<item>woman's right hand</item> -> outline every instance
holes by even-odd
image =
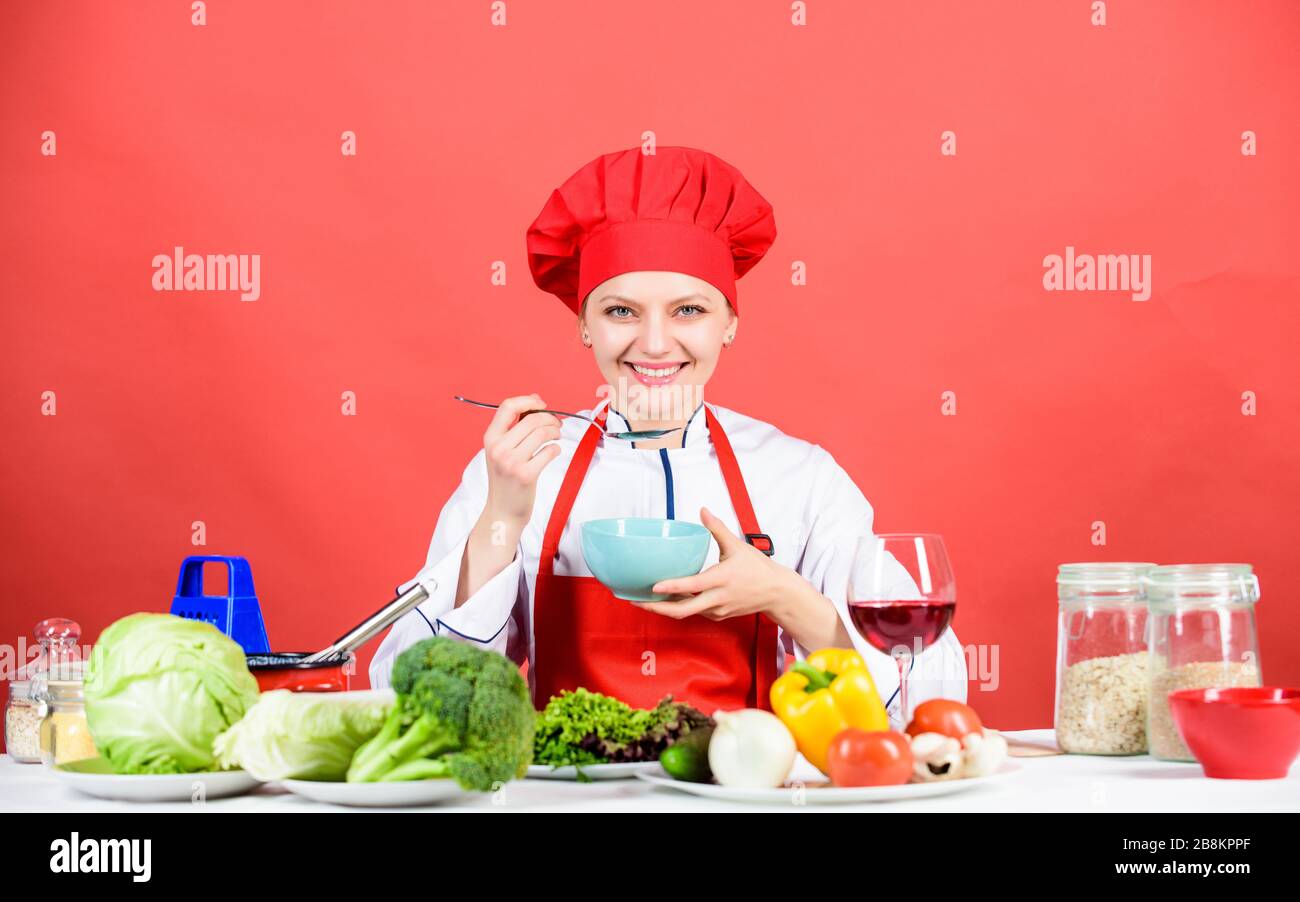
[[[508,398],[501,403],[484,435],[484,447],[489,481],[488,496],[484,514],[488,520],[500,520],[521,530],[531,518],[538,477],[546,465],[560,455],[560,446],[552,444],[538,451],[545,442],[556,440],[560,437],[560,420],[552,414],[532,413],[521,417],[525,412],[546,407],[545,403],[538,394]]]

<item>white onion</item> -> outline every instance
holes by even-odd
[[[796,743],[788,728],[772,713],[758,709],[741,709],[734,711],[716,711],[713,716],[716,726],[709,743],[708,754],[709,765],[719,784],[730,787],[761,788],[779,787],[786,781],[795,760]]]

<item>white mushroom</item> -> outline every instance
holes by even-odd
[[[970,733],[963,738],[962,767],[964,777],[976,777],[988,775],[996,771],[1007,757],[1007,742],[997,731],[985,729],[980,733]]]
[[[937,733],[921,733],[912,737],[911,744],[914,761],[914,780],[918,782],[929,782],[961,778],[963,773],[962,743],[951,737]]]

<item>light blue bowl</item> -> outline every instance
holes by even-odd
[[[702,525],[676,520],[645,518],[617,518],[584,522],[581,528],[581,546],[586,563],[593,575],[620,599],[637,602],[666,600],[672,596],[652,593],[651,589],[658,581],[697,574],[702,568],[710,548],[711,534]]]

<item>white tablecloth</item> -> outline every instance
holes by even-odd
[[[1010,759],[1021,770],[1001,780],[944,797],[856,805],[806,806],[797,810],[856,811],[948,811],[981,812],[1110,811],[1211,812],[1300,811],[1300,763],[1283,780],[1208,780],[1199,765],[1163,762],[1144,756],[1114,757],[1059,755]],[[659,788],[634,779],[584,784],[546,780],[525,780],[509,784],[497,798],[490,795],[422,809],[430,811],[662,811],[795,810],[795,805],[771,807],[719,802]],[[376,810],[343,808],[308,801],[270,783],[245,796],[194,803],[147,804],[101,800],[79,793],[55,780],[40,764],[18,764],[6,755],[0,757],[0,810],[8,812],[61,811],[133,811],[284,812]],[[1052,730],[1006,731],[1006,737],[1052,746],[1054,742]]]

